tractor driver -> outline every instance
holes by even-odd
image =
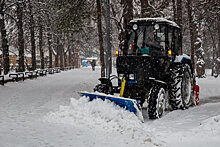
[[[146,39],[146,44],[152,46],[154,46],[160,48],[160,40],[158,37],[157,40],[154,38],[154,31],[151,31]],[[146,33],[147,33],[147,32],[146,31]]]

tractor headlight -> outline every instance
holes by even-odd
[[[122,80],[124,76],[124,74],[119,74],[119,76],[118,76],[120,80]]]
[[[129,78],[130,80],[134,80],[135,79],[134,74],[129,74]]]
[[[138,28],[138,25],[136,24],[135,23],[132,27],[135,32]]]

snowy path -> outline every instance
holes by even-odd
[[[205,147],[209,146],[211,147],[215,147],[219,146],[220,140],[220,107],[220,103],[219,102],[217,103],[210,103],[202,105],[198,107],[189,108],[188,110],[179,110],[167,113],[167,114],[160,119],[146,122],[147,127],[153,128],[153,129],[159,138],[167,143],[167,146],[172,147],[176,147],[176,146],[180,147],[191,146],[196,147],[194,146]],[[211,119],[218,115],[218,122],[216,122],[213,119]],[[210,118],[210,122],[207,124],[208,123],[203,124],[205,120],[206,121],[209,120]],[[217,127],[216,126],[212,126],[213,122],[214,124],[216,123]],[[207,129],[203,129],[207,127],[209,128]]]
[[[65,131],[65,129],[68,133],[70,128],[61,127],[63,131],[58,131],[57,125],[56,127],[40,122],[40,118],[50,111],[58,110],[59,105],[68,105],[71,97],[80,98],[76,92],[82,90],[86,90],[91,91],[94,84],[96,84],[98,76],[100,71],[92,72],[90,68],[82,69],[76,69],[71,71],[63,72],[60,74],[50,75],[46,77],[40,77],[36,80],[27,80],[23,82],[13,83],[9,83],[4,86],[0,86],[0,145],[1,147],[8,146],[6,147],[17,146],[51,146],[51,143],[55,142],[54,145],[59,146],[59,142],[58,138],[62,138],[62,132],[66,136],[68,136]],[[65,145],[68,141],[60,139],[61,144]],[[71,143],[73,133],[67,138]]]
[[[150,120],[145,117],[145,123],[141,123],[136,116],[128,112],[118,108],[109,103],[100,101],[88,102],[84,98],[80,98],[76,92],[82,90],[92,91],[92,89],[98,82],[97,80],[100,73],[100,68],[93,72],[90,68],[83,68],[64,72],[57,74],[39,78],[36,80],[27,80],[23,82],[14,83],[10,83],[0,87],[0,147],[39,147],[50,146],[61,147],[65,147],[69,146],[74,147],[102,147],[104,146],[109,147],[114,146],[119,147],[136,146],[140,147],[145,146],[165,146],[169,147],[194,146],[205,147],[207,146],[218,147],[220,143],[220,78],[215,79],[211,77],[198,80],[201,91],[201,105],[196,107],[192,107],[187,110],[179,110],[166,113],[161,119],[155,120]]]

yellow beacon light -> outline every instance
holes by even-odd
[[[115,53],[118,57],[119,54],[119,51],[117,50],[116,49]]]
[[[168,55],[171,56],[172,55],[172,51],[170,50],[168,50]]]

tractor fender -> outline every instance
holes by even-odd
[[[152,77],[149,77],[149,81],[150,79],[153,83],[154,82],[155,85],[159,85],[165,89],[167,88],[167,83],[164,81],[156,79]]]
[[[185,54],[181,55],[177,55],[173,61],[174,64],[188,64],[190,67],[191,69],[191,73],[193,71],[192,66],[191,57]]]
[[[191,60],[190,56],[189,56],[185,54],[181,55],[177,55],[174,60],[173,62],[176,63],[184,63],[191,62]]]

